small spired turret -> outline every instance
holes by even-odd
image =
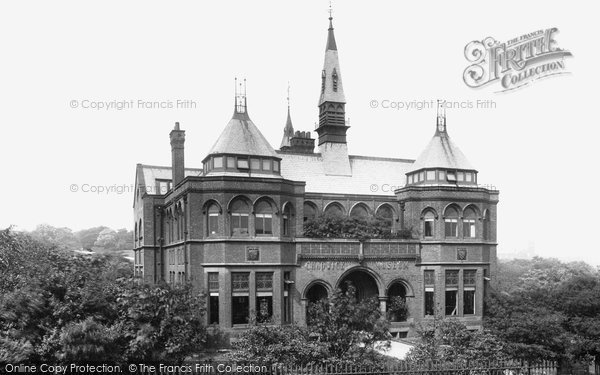
[[[299,131],[294,131],[291,118],[290,111],[289,86],[288,87],[288,95],[287,99],[288,103],[287,118],[282,141],[280,147],[280,151],[285,152],[299,153],[312,154],[314,151],[315,140],[311,136],[311,132]]]
[[[436,121],[436,130],[434,135],[425,149],[416,160],[407,174],[407,185],[477,185],[477,171],[470,163],[462,152],[451,140],[448,134],[446,126],[446,116],[445,109],[440,109],[440,104],[438,100],[438,111]]]
[[[250,118],[247,109],[247,103],[245,81],[242,89],[241,83],[238,90],[237,78],[234,107],[234,114],[203,161],[205,175],[211,176],[222,175],[249,175],[265,177],[281,177],[280,170],[281,159],[277,155],[270,144]]]

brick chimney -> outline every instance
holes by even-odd
[[[184,153],[185,131],[180,129],[179,122],[176,122],[174,129],[170,133],[170,139],[172,154],[172,186],[175,186],[184,179]]]

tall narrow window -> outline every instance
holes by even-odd
[[[463,220],[463,238],[476,238],[476,216],[475,212],[472,208],[468,208],[464,211]]]
[[[435,217],[433,213],[434,212],[429,211],[425,213],[424,218],[424,237],[433,237],[434,235],[434,221]]]
[[[273,273],[263,272],[256,272],[256,319],[258,323],[266,323],[271,321],[273,313]]]
[[[249,321],[249,273],[231,273],[232,281],[232,324],[247,324]]]
[[[284,295],[283,300],[284,314],[283,319],[284,317],[284,323],[291,323],[292,320],[291,315],[291,296],[290,294],[292,282],[291,279],[291,272],[285,270],[284,275]]]
[[[435,293],[434,295],[435,287],[435,270],[425,270],[424,273],[425,298],[424,312],[426,316],[428,315],[432,316],[435,312]]]
[[[476,280],[476,270],[463,270],[463,315],[475,315],[475,302]]]
[[[454,238],[458,236],[458,211],[453,207],[446,208],[444,220],[445,224],[445,236]]]
[[[218,230],[219,208],[215,203],[211,204],[207,212],[207,235],[209,236],[218,234]]]
[[[287,203],[283,211],[282,219],[283,235],[286,236],[292,236],[292,218],[294,214],[294,210],[292,205],[291,203]]]
[[[208,280],[209,302],[209,324],[219,324],[219,274],[216,272],[208,273]]]
[[[248,235],[249,209],[249,205],[242,199],[237,199],[232,203],[231,208],[231,227],[232,235],[237,236]]]
[[[445,270],[445,315],[453,316],[458,314],[458,280],[459,270]]]
[[[255,227],[256,235],[272,235],[273,233],[272,225],[273,209],[270,203],[266,201],[262,200],[257,205],[255,211]]]

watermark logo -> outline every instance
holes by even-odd
[[[512,39],[506,42],[502,43],[491,37],[486,38],[481,41],[473,41],[466,45],[464,52],[466,59],[472,64],[466,68],[463,74],[463,79],[467,86],[474,88],[479,88],[494,83],[499,83],[501,88],[498,92],[513,90],[524,86],[538,79],[567,73],[564,58],[573,56],[570,51],[558,47],[555,37],[558,32],[558,28],[550,28],[545,30],[538,30]]]

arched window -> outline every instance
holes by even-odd
[[[473,208],[469,207],[464,211],[463,218],[463,238],[476,238],[476,214]]]
[[[240,235],[248,235],[249,231],[249,226],[248,222],[250,207],[246,201],[240,198],[234,201],[231,205],[231,232],[233,236]]]
[[[143,238],[143,232],[142,221],[140,218],[138,226],[138,235],[137,233],[138,238],[137,238],[139,245],[143,244],[141,242]]]
[[[383,222],[384,226],[391,229],[393,225],[394,215],[393,209],[389,206],[389,205],[385,204],[379,207],[376,212],[376,218],[381,221]]]
[[[396,280],[388,289],[388,299],[386,307],[390,321],[395,322],[406,321],[408,313],[406,302],[406,289],[404,285],[400,282]]]
[[[273,213],[273,208],[269,202],[265,200],[260,200],[256,206],[255,211],[255,231],[256,235],[273,235],[272,221]]]
[[[178,241],[180,239],[179,228],[179,213],[177,209],[178,208],[175,208],[173,218],[173,232],[174,234],[173,239],[174,241]]]
[[[134,226],[134,248],[137,247],[138,237],[138,228],[137,221]]]
[[[185,232],[186,222],[185,215],[184,206],[181,202],[178,204],[179,220],[179,227],[178,231],[179,233],[179,240],[185,240]]]
[[[454,238],[458,237],[458,216],[459,218],[458,212],[456,208],[451,206],[446,209],[444,216],[445,228],[445,237],[449,237]]]
[[[325,217],[326,216],[335,217],[340,217],[344,215],[344,210],[340,203],[335,202],[333,203],[328,205],[324,212]]]
[[[350,216],[356,218],[363,218],[363,219],[367,218],[369,213],[368,212],[367,207],[362,204],[356,204],[352,209],[350,213]]]
[[[435,233],[435,216],[433,212],[429,210],[423,215],[423,233],[424,237],[428,238],[429,237],[434,237]]]
[[[293,205],[289,202],[285,204],[283,211],[282,220],[283,236],[293,236],[293,227],[292,223],[293,223],[292,217],[294,216],[294,212]]]
[[[314,220],[317,216],[317,210],[315,206],[312,203],[304,202],[303,207],[303,221],[305,222]]]
[[[211,203],[206,213],[206,220],[207,236],[217,235],[219,231],[218,225],[218,221],[220,212],[219,206],[215,203]]]

